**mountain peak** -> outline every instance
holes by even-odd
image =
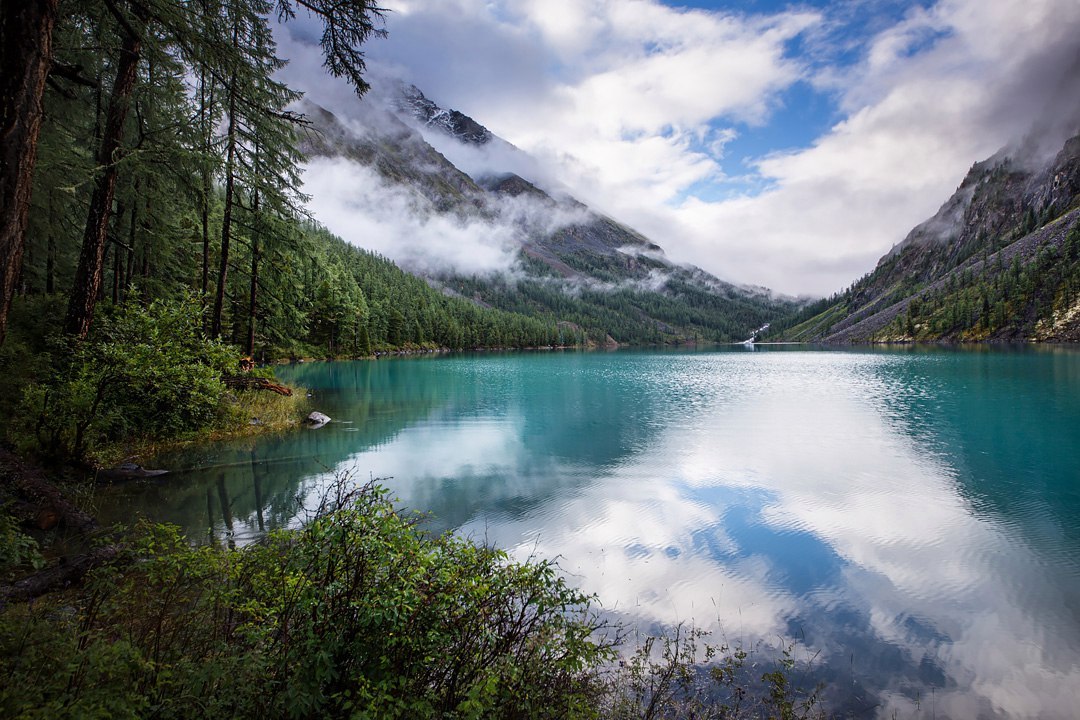
[[[426,126],[435,128],[465,143],[478,146],[486,145],[494,136],[489,130],[468,116],[456,110],[442,108],[423,94],[417,86],[402,83],[396,102],[398,110],[414,118]]]
[[[439,107],[414,86],[401,84],[355,112],[363,117],[341,118],[312,107],[313,126],[303,146],[308,157],[341,158],[358,169],[345,171],[338,163],[319,170],[349,183],[330,181],[339,195],[330,214],[340,219],[364,212],[369,237],[397,237],[394,250],[405,266],[445,291],[497,308],[572,321],[597,338],[612,334],[622,342],[683,342],[696,338],[727,340],[744,337],[747,332],[791,308],[791,304],[736,288],[696,268],[679,266],[666,259],[660,246],[614,219],[598,213],[566,193],[547,190],[530,177],[531,158],[464,114]]]

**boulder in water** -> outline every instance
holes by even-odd
[[[313,428],[321,427],[330,422],[331,418],[323,413],[316,411],[312,411],[306,419],[306,423]]]
[[[126,462],[112,468],[104,469],[98,471],[98,477],[103,479],[116,480],[124,480],[154,477],[166,474],[168,470],[156,470],[146,469],[134,463]]]

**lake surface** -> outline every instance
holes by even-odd
[[[799,660],[810,659],[840,708],[859,717],[1076,717],[1080,710],[1080,353],[1062,349],[754,350],[750,351],[482,354],[281,367],[282,379],[311,389],[315,407],[336,419],[324,428],[207,447],[161,460],[179,471],[162,479],[117,486],[100,498],[105,518],[130,520],[136,513],[182,525],[194,540],[248,542],[266,528],[289,524],[340,471],[362,480],[381,477],[405,506],[432,514],[431,525],[491,542],[518,556],[556,557],[572,582],[599,595],[604,607],[645,628],[689,622],[715,631],[714,640],[745,644],[799,640]]]

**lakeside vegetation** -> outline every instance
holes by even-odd
[[[520,312],[505,312],[433,288],[379,256],[343,243],[307,217],[299,184],[297,138],[305,122],[287,108],[298,95],[273,78],[280,66],[267,18],[309,10],[323,26],[327,68],[364,91],[362,42],[382,33],[376,4],[281,0],[49,0],[4,8],[3,44],[11,50],[0,97],[17,133],[5,135],[0,236],[0,409],[9,420],[0,459],[0,713],[10,718],[66,717],[349,717],[666,717],[695,697],[719,718],[753,709],[754,716],[793,717],[804,710],[781,673],[753,703],[732,675],[713,678],[728,694],[700,690],[697,663],[711,653],[636,654],[624,673],[616,669],[618,630],[602,619],[597,599],[568,585],[551,560],[511,561],[505,553],[450,535],[431,536],[377,487],[338,488],[301,528],[279,531],[244,548],[191,545],[175,528],[139,523],[130,528],[100,528],[95,521],[85,469],[156,444],[196,439],[294,420],[303,398],[234,388],[235,380],[272,379],[249,362],[295,357],[362,357],[401,350],[534,347],[602,342],[613,327],[608,316],[589,317],[590,327]],[[19,458],[41,458],[47,470]]]
[[[818,693],[795,687],[790,647],[774,662],[748,664],[745,650],[711,647],[701,632],[681,627],[627,649],[623,632],[606,620],[596,598],[569,586],[551,560],[511,561],[504,552],[451,535],[428,535],[416,518],[397,511],[385,490],[373,484],[353,488],[343,478],[300,529],[276,531],[247,547],[193,546],[173,528],[139,523],[130,533],[100,532],[98,544],[111,543],[111,561],[91,570],[81,585],[43,595],[32,603],[17,602],[24,587],[5,585],[0,603],[0,711],[5,717],[214,718],[675,718],[791,718],[820,717]],[[36,546],[8,524],[0,525],[3,580],[43,562]]]
[[[1077,342],[1075,322],[1080,304],[1080,224],[1075,216],[1067,214],[1063,220],[1048,222],[1043,233],[1050,239],[1030,247],[1006,244],[993,253],[988,249],[940,278],[919,279],[919,275],[906,275],[878,297],[870,290],[875,281],[926,249],[909,246],[881,263],[878,268],[841,293],[816,301],[772,324],[768,338],[793,341],[816,341],[857,320],[877,312],[889,313],[889,321],[859,341],[868,342],[1007,342],[1028,341]]]

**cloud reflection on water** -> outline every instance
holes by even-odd
[[[445,484],[466,484],[485,501],[458,529],[526,556],[556,557],[575,582],[599,595],[604,604],[647,626],[691,621],[732,641],[800,635],[829,663],[853,654],[855,676],[865,667],[886,677],[867,681],[882,686],[880,716],[920,714],[932,694],[935,712],[955,717],[1069,715],[1077,701],[1076,626],[1048,633],[1020,588],[1041,565],[1006,528],[976,514],[957,488],[957,472],[927,440],[925,418],[905,415],[904,399],[882,368],[897,359],[884,355],[775,353],[750,355],[687,356],[648,367],[652,377],[635,377],[652,389],[651,420],[659,435],[612,465],[544,460],[524,430],[531,409],[512,405],[492,422],[412,428],[373,455],[349,460],[386,468],[404,502],[415,507],[437,507]],[[534,492],[537,481],[551,494],[523,511],[510,499]]]
[[[340,423],[218,455],[220,464],[154,487],[168,506],[173,493],[191,513],[214,516],[219,497],[238,538],[260,526],[287,523],[298,492],[310,507],[336,472],[385,478],[404,505],[432,513],[432,529],[452,529],[506,549],[516,556],[557,557],[566,574],[625,619],[646,629],[686,621],[713,630],[728,643],[799,638],[849,711],[884,717],[1070,717],[1080,702],[1080,571],[1077,521],[1080,454],[1071,438],[1080,421],[1080,373],[1080,357],[1030,353],[738,352],[488,356],[297,367],[298,379]]]

